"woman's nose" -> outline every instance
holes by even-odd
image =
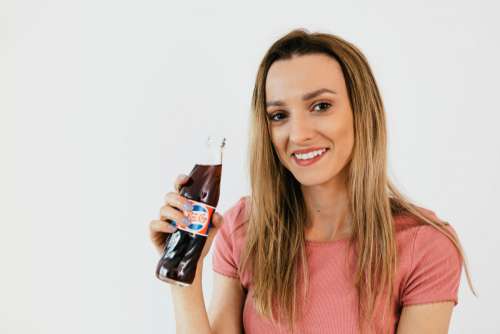
[[[294,142],[299,143],[306,141],[313,138],[315,131],[313,121],[309,120],[307,116],[304,117],[300,116],[295,117],[290,117],[290,130],[289,137],[290,141]]]

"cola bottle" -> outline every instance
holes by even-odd
[[[158,263],[156,271],[157,278],[163,281],[184,286],[190,285],[194,279],[198,261],[206,241],[211,223],[212,215],[216,208],[219,198],[222,167],[222,151],[226,141],[224,137],[210,136],[207,141],[204,154],[190,172],[188,181],[180,187],[179,194],[187,199],[192,204],[193,210],[184,213],[188,223],[171,221],[178,229],[167,236],[163,254]]]

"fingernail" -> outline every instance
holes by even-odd
[[[193,207],[192,207],[191,203],[187,202],[183,205],[184,212],[185,211],[192,211]]]
[[[175,228],[176,224],[176,221],[174,220],[170,220],[170,224],[174,226]]]

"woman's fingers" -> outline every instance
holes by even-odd
[[[152,220],[149,225],[150,238],[158,252],[161,254],[165,246],[165,242],[168,236],[172,233],[176,231],[176,227],[169,223],[161,220]]]
[[[149,226],[150,236],[154,245],[160,253],[163,251],[167,237],[178,229],[176,225],[180,226],[187,225],[187,217],[185,217],[185,212],[192,210],[191,203],[185,198],[179,195],[179,191],[182,185],[189,181],[189,175],[180,174],[174,182],[175,191],[166,194],[164,200],[165,204],[160,208],[159,219],[150,221]]]
[[[174,182],[174,188],[177,193],[179,192],[181,186],[186,183],[189,179],[189,176],[184,174],[179,174]]]
[[[177,228],[173,225],[171,223],[160,220],[152,220],[150,223],[150,228],[151,232],[152,232],[174,233]]]
[[[188,218],[184,216],[183,212],[169,205],[165,205],[160,208],[160,220],[165,221],[172,220],[176,222],[176,223],[180,223],[187,224],[187,222]]]
[[[164,202],[165,200],[165,204],[164,208],[169,206],[175,208],[181,212],[184,211],[191,211],[192,209],[192,204],[189,202],[190,201],[177,193],[173,192],[170,192],[165,195]]]

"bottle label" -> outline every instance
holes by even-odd
[[[188,232],[205,236],[208,236],[209,225],[210,225],[212,215],[215,210],[215,208],[206,204],[188,199],[192,206],[192,211],[184,211],[184,217],[188,219],[188,224],[181,222],[176,222],[176,227],[185,231]]]

